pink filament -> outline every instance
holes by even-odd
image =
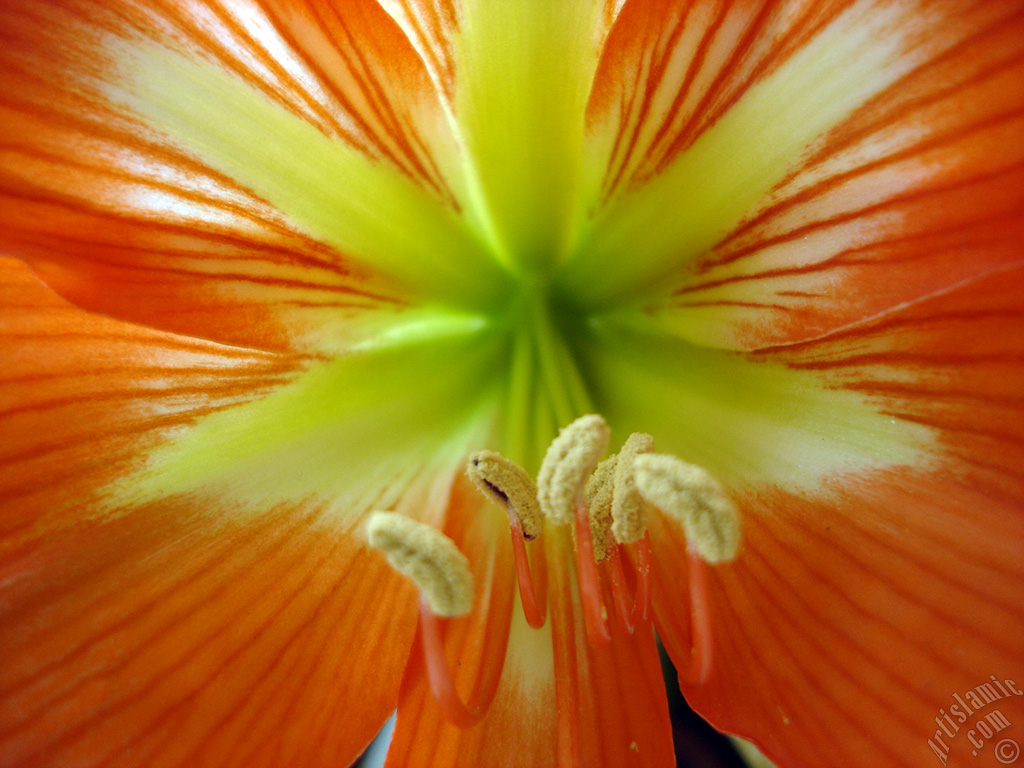
[[[593,542],[591,536],[589,517],[585,505],[577,502],[576,509],[577,563],[579,573],[581,597],[583,603],[585,624],[589,640],[594,645],[606,645],[611,639],[606,612],[601,592],[600,577],[594,555]]]
[[[459,728],[468,728],[480,721],[493,701],[499,684],[504,663],[505,648],[501,647],[501,659],[495,664],[488,665],[490,674],[482,686],[478,686],[469,704],[464,703],[458,693],[445,654],[442,633],[442,619],[432,612],[422,601],[420,607],[420,637],[428,679],[433,695],[446,719]]]
[[[688,668],[680,670],[680,676],[687,682],[701,684],[706,682],[710,674],[712,663],[712,632],[709,589],[709,565],[692,547],[687,547],[687,556],[689,575],[689,590],[691,621],[691,656]]]
[[[646,531],[643,537],[637,544],[636,554],[637,558],[636,569],[636,592],[631,600],[622,563],[624,556],[622,552],[623,545],[617,545],[611,549],[609,559],[609,568],[612,584],[612,590],[620,623],[631,635],[638,624],[647,621],[650,613],[651,593],[650,573],[651,569],[651,548],[649,535]]]
[[[652,553],[649,532],[645,531],[643,537],[637,544],[637,593],[634,599],[631,622],[634,626],[639,622],[645,622],[649,620],[651,604],[651,567]]]
[[[517,514],[510,508],[509,516],[512,544],[520,597],[524,615],[529,626],[535,629],[541,628],[546,620],[547,603],[546,574],[546,562],[543,553],[534,558],[537,573],[536,584],[531,569],[531,562],[527,553],[521,522]],[[541,599],[538,601],[538,590]]]
[[[635,625],[634,619],[635,609],[635,600],[631,601],[628,588],[625,581],[625,576],[622,563],[622,556],[620,552],[621,544],[611,547],[609,555],[609,569],[612,585],[612,593],[620,623],[631,635],[634,631]]]

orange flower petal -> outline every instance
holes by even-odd
[[[0,220],[6,252],[29,260],[50,285],[80,306],[121,318],[218,341],[267,349],[310,348],[327,337],[358,340],[402,308],[408,297],[356,255],[325,245],[247,186],[200,158],[182,137],[166,137],[110,95],[127,79],[118,52],[151,37],[250,85],[267,100],[330,139],[411,180],[443,209],[457,206],[437,157],[448,157],[450,138],[436,128],[442,117],[425,69],[399,29],[373,1],[347,2],[343,17],[325,4],[292,2],[261,6],[199,2],[149,7],[131,3],[14,2],[3,5],[4,48],[0,53]],[[260,157],[259,136],[252,136],[252,153]]]
[[[449,102],[454,102],[457,75],[456,68],[455,39],[460,30],[463,0],[379,0],[380,4],[399,24],[423,60],[438,88]],[[610,27],[624,4],[624,0],[603,0],[603,11],[604,27]]]
[[[749,490],[740,496],[745,539],[736,563],[715,568],[712,595],[716,664],[707,686],[684,688],[689,700],[718,727],[750,737],[781,765],[921,766],[937,758],[929,743],[960,695],[992,680],[1017,679],[1024,654],[1024,613],[1019,586],[1024,576],[1020,543],[1024,538],[1024,428],[1018,418],[1024,381],[1021,322],[1024,317],[1024,268],[991,276],[830,338],[763,353],[792,365],[816,369],[834,385],[864,392],[895,419],[911,420],[936,431],[936,448],[924,464],[826,478],[818,489],[801,495],[768,488]],[[679,531],[665,520],[653,521],[655,611],[663,640],[674,659],[686,659],[689,647],[684,588],[675,569],[686,546]],[[992,746],[972,744],[967,733],[978,719],[998,709],[1013,723],[1024,716],[1024,697],[1009,696],[949,724],[960,732],[941,734],[951,764],[998,765]]]
[[[455,87],[455,59],[453,39],[459,30],[460,0],[379,0],[380,6],[388,12],[402,29],[422,60],[436,85],[439,92],[443,93],[449,103],[453,102]]]
[[[40,283],[23,262],[0,258],[0,355],[5,363],[0,373],[0,408],[2,431],[0,446],[0,499],[4,512],[2,526],[5,549],[29,542],[54,530],[78,526],[85,515],[81,506],[95,502],[100,487],[141,466],[139,457],[199,417],[248,402],[290,381],[308,363],[303,357],[244,350],[146,329],[86,312],[68,304]]]
[[[414,593],[346,530],[311,504],[282,504],[258,514],[233,514],[198,497],[182,497],[132,509],[112,509],[101,503],[106,483],[139,466],[146,449],[175,434],[197,417],[244,403],[282,384],[303,364],[302,358],[246,351],[132,326],[73,308],[40,284],[20,261],[0,259],[0,354],[5,363],[0,375],[0,500],[0,655],[0,763],[11,766],[65,765],[186,766],[214,764],[337,766],[353,759],[394,707],[414,627]]]
[[[0,677],[0,762],[9,766],[146,766],[245,765],[275,767],[291,762],[312,766],[348,765],[372,737],[394,707],[414,627],[414,598],[407,586],[357,540],[323,524],[316,508],[285,507],[263,515],[258,522],[217,521],[193,504],[181,503],[136,510],[131,515],[51,539],[0,588],[0,650],[5,658]]]
[[[331,109],[335,123],[329,134],[344,138],[375,158],[394,166],[447,204],[457,209],[456,191],[450,187],[461,171],[442,166],[454,151],[454,139],[444,130],[436,130],[444,123],[437,94],[431,86],[429,70],[408,31],[390,18],[376,0],[349,0],[340,8],[310,0],[287,0],[281,4],[257,3],[291,50],[317,77],[318,85],[330,94],[316,97]],[[274,59],[267,56],[265,66],[272,68]],[[313,97],[312,89],[307,89],[306,99]]]
[[[698,344],[743,349],[811,339],[1019,261],[1024,226],[1024,9],[1021,3],[977,4],[956,1],[907,7],[895,26],[876,33],[864,52],[899,46],[892,72],[879,77],[879,90],[809,143],[761,200],[740,211],[721,232],[704,231],[697,221],[670,245],[660,278],[648,285],[643,311],[659,325]],[[848,19],[852,3],[706,3],[656,13],[645,3],[628,4],[609,42],[591,106],[594,125],[616,124],[618,132],[608,151],[604,193],[611,199],[656,180],[699,143],[826,29],[837,28],[841,41],[899,6],[859,3],[866,12]],[[691,205],[680,203],[680,220],[732,178],[734,157],[714,156],[722,171],[698,182]],[[768,104],[758,118],[762,126],[803,107],[798,94],[793,103]],[[755,120],[742,162],[756,165],[761,128]]]

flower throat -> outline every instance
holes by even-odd
[[[547,623],[547,563],[540,539],[549,528],[571,526],[579,594],[588,641],[598,647],[612,642],[611,621],[630,634],[651,621],[651,543],[644,516],[661,513],[680,525],[686,534],[691,625],[691,655],[688,668],[679,670],[684,678],[695,683],[706,682],[712,667],[712,635],[709,607],[709,566],[734,559],[739,546],[739,520],[735,507],[719,483],[704,470],[672,456],[654,453],[653,438],[644,434],[632,434],[618,453],[601,460],[609,443],[609,429],[602,416],[591,414],[573,421],[559,433],[546,452],[535,482],[523,468],[497,452],[483,451],[471,455],[465,472],[483,494],[504,509],[508,518],[521,606],[528,625],[537,630]],[[464,616],[473,611],[473,580],[468,561],[453,542],[436,529],[393,512],[372,512],[366,523],[369,544],[382,552],[393,568],[414,582],[421,593],[419,635],[429,684],[445,718],[458,727],[471,727],[485,715],[498,689],[505,648],[466,702],[458,694],[444,652],[443,619]]]

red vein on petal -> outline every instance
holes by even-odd
[[[735,94],[716,110],[712,111],[708,104],[720,94],[733,71],[737,71],[740,60],[750,52],[753,43],[773,10],[771,4],[765,3],[756,13],[753,19],[730,47],[730,52],[728,57],[719,68],[715,76],[705,89],[693,108],[688,122],[675,134],[665,152],[665,156],[674,155],[683,148],[690,145],[699,133],[713,125],[716,120],[736,102],[745,89],[741,86],[739,93]],[[664,159],[662,164],[654,170],[655,174],[663,171],[667,163]],[[715,33],[716,37],[722,28],[718,28]]]
[[[973,245],[982,247],[1009,244],[1005,236],[994,235],[986,240],[970,239],[972,229],[997,229],[1002,225],[1013,225],[1019,218],[1019,213],[990,210],[988,214],[974,218],[968,227],[958,222],[946,227],[930,227],[925,231],[898,236],[895,232],[885,239],[876,239],[866,244],[849,247],[823,260],[794,266],[763,269],[751,273],[735,274],[713,279],[693,282],[676,289],[674,297],[740,283],[813,274],[839,269],[853,269],[857,267],[869,266],[885,268],[935,258],[927,246],[938,238],[961,234],[963,240]],[[821,294],[797,291],[775,291],[776,295],[806,298],[820,298]],[[915,251],[893,254],[894,248],[917,246]],[[677,301],[672,306],[689,306],[689,302]],[[752,252],[764,246],[760,244]]]
[[[299,234],[282,226],[275,227],[273,220],[252,210],[252,206],[215,198],[174,183],[158,181],[150,177],[110,165],[92,165],[28,146],[5,143],[0,149],[13,150],[24,156],[51,163],[57,166],[84,170],[96,177],[102,177],[136,187],[145,187],[150,191],[163,192],[206,209],[212,209],[247,221],[264,230],[269,228],[294,238]],[[119,220],[136,221],[200,237],[216,238],[218,226],[204,221],[197,228],[195,222],[175,225],[171,219],[147,218],[140,209],[129,213],[77,195],[58,192],[31,182],[22,181],[1,189],[10,197],[20,201],[43,203]],[[327,260],[311,258],[307,255],[267,243],[260,243],[253,238],[243,239],[227,230],[224,234],[224,239],[278,252],[297,264],[305,260],[312,266],[323,268],[338,266]],[[34,228],[26,227],[25,232],[37,232]]]
[[[338,600],[338,617],[352,617],[356,601],[356,596],[364,594],[379,595],[379,575],[368,568],[354,568],[354,579],[338,580],[335,590],[338,596],[349,598],[344,600]],[[325,706],[320,713],[321,726],[319,731],[311,732],[310,737],[317,744],[327,744],[347,710],[348,702],[338,696],[328,696],[329,706]],[[361,661],[364,665],[370,665],[378,654],[375,648],[363,645],[362,659],[354,659],[338,653],[336,666],[331,683],[324,685],[327,691],[344,690],[348,677],[347,670]],[[304,702],[304,692],[301,687],[293,687],[294,694],[293,703],[281,716],[281,722],[289,722],[291,713]],[[381,639],[390,639],[391,633],[386,630],[391,619],[385,614],[377,614],[373,619],[386,627],[380,631]],[[357,614],[360,625],[365,630],[367,618],[363,609]],[[408,586],[400,581],[394,589],[403,590]],[[327,758],[329,764],[335,764],[336,755]],[[248,765],[248,760],[242,759],[239,765]],[[328,627],[341,623],[328,621]],[[341,635],[343,641],[352,635]],[[410,606],[414,605],[414,601],[410,599]],[[314,654],[313,659],[322,658]],[[274,761],[268,765],[277,765]],[[398,693],[397,685],[394,694]],[[364,603],[359,606],[365,608]]]
[[[346,63],[353,76],[360,70],[362,75],[355,78],[358,88],[372,108],[375,115],[404,157],[399,156],[390,150],[380,138],[375,139],[378,150],[411,177],[420,179],[441,196],[451,206],[454,202],[454,196],[445,184],[439,173],[432,174],[424,164],[406,131],[416,136],[415,128],[401,120],[395,112],[387,95],[387,89],[376,79],[353,34],[338,11],[332,5],[328,9],[335,23],[350,43],[347,50],[339,46],[335,50]],[[321,14],[322,9],[311,5],[311,11],[324,29],[334,29]],[[352,57],[358,60],[358,66]]]
[[[943,431],[955,431],[960,433],[978,436],[1020,447],[1024,447],[1024,435],[1009,432],[1004,429],[988,428],[964,424],[959,424],[953,427],[936,416],[928,416],[879,410],[881,414],[898,418],[915,423],[939,429]]]
[[[299,638],[307,634],[311,626],[315,625],[328,600],[320,601],[304,621],[296,625],[288,636],[280,641],[278,652],[264,663],[259,687],[244,697],[238,697],[235,703],[216,720],[208,723],[209,735],[179,761],[182,766],[197,765],[201,753],[213,736],[221,732],[226,723],[248,708],[256,718],[266,716],[254,704],[258,692],[265,686],[273,671],[283,664],[287,651],[294,646]],[[339,536],[327,552],[317,571],[312,573],[308,582],[297,590],[296,594],[302,594],[321,573],[329,573],[336,585],[348,582],[353,571],[358,575],[358,569],[354,569],[354,560],[349,560],[339,572],[335,556],[342,544]],[[317,661],[307,661],[307,676],[306,680],[298,678],[291,669],[281,680],[276,690],[288,688],[296,692],[295,700],[301,700],[306,681],[316,668]],[[173,706],[151,725],[151,730],[155,730],[170,717],[174,710],[189,711],[190,701],[186,699]],[[242,646],[222,662],[221,668],[225,669],[248,650],[249,646]],[[119,750],[124,753],[145,736],[146,732],[140,732],[130,740],[119,744]],[[167,742],[172,742],[178,737],[173,728],[168,728]],[[252,638],[249,645],[255,645],[261,640],[258,634]],[[303,661],[298,657],[293,663],[293,667]],[[162,752],[161,744],[156,746],[155,752]],[[312,655],[312,659],[320,660],[321,655]],[[353,583],[350,588],[357,589],[359,584]],[[206,685],[200,683],[199,690],[205,689]],[[279,739],[277,745],[279,750],[282,743]],[[321,649],[326,643],[326,638],[321,644]],[[206,683],[212,682],[212,676]]]
[[[266,620],[261,629],[244,645],[237,648],[219,663],[218,667],[203,681],[199,683],[198,690],[207,689],[217,676],[259,643],[266,629],[274,625],[279,617],[287,611],[292,610],[296,599],[308,591],[319,572],[334,568],[333,556],[341,543],[336,539],[334,543],[325,553],[316,566],[312,569],[304,582],[296,587],[288,599],[282,601],[280,608]],[[172,705],[147,726],[147,731],[139,732],[131,741],[117,745],[122,749],[128,749],[141,736],[145,736],[147,732],[155,731],[171,712],[181,708],[187,711],[189,704],[187,699]],[[262,678],[264,681],[269,671],[281,656],[279,652],[273,662],[264,667]],[[236,704],[236,708],[249,704],[252,698],[240,699]],[[289,643],[301,634],[301,625],[293,631]],[[215,635],[209,640],[217,640]],[[184,766],[192,763],[183,762]],[[205,643],[197,647],[202,648]],[[171,738],[175,737],[172,731]]]
[[[775,623],[767,618],[767,610],[761,608],[767,601],[777,612],[783,609],[783,604],[775,599],[771,591],[762,585],[761,580],[755,577],[752,585],[754,591],[761,599],[751,601],[762,621],[758,624],[759,628],[771,627],[771,631],[783,646],[791,649],[789,656],[793,667],[803,673],[802,687],[815,693],[836,712],[843,713],[843,722],[867,741],[873,744],[879,752],[889,757],[897,765],[905,756],[895,751],[889,743],[871,728],[880,724],[869,714],[865,715],[859,707],[844,706],[844,702],[839,698],[834,685],[821,685],[799,660],[806,657],[774,630]],[[830,663],[829,668],[859,690],[864,690],[858,679],[844,670],[840,665]],[[881,703],[881,707],[887,716],[887,721],[899,716],[894,714],[892,707],[884,698],[872,697]],[[822,647],[811,637],[813,633],[801,631],[799,638],[817,649]],[[910,734],[918,735],[919,724],[904,721],[903,726]],[[835,656],[834,649],[824,655],[816,655],[811,658],[829,660]],[[788,593],[799,603],[799,591],[789,588]],[[815,707],[809,701],[804,710]],[[879,665],[875,669],[886,670],[886,665]],[[819,624],[823,632],[828,626]]]
[[[803,709],[795,703],[796,688],[789,684],[782,684],[780,677],[763,674],[764,670],[777,669],[782,659],[789,658],[793,660],[790,647],[776,632],[774,626],[765,621],[751,622],[748,615],[756,611],[754,602],[750,597],[750,581],[755,577],[743,566],[742,553],[734,572],[738,577],[740,588],[730,588],[727,595],[722,588],[713,597],[712,602],[717,611],[728,611],[733,617],[723,616],[718,625],[723,628],[717,639],[724,657],[735,659],[751,659],[751,669],[757,671],[751,678],[757,687],[768,691],[772,703],[778,703],[792,714],[801,711],[800,730],[792,738],[801,738],[806,744],[806,734],[816,732],[817,738],[809,742],[813,751],[817,753],[816,765],[827,765],[834,761],[834,751],[830,745],[835,731],[819,718],[818,708]],[[670,525],[663,523],[661,533],[670,540],[673,553],[685,552],[687,547],[683,534]],[[687,658],[683,650],[676,646],[674,661]],[[696,687],[694,691],[713,690]],[[829,745],[828,749],[822,748],[822,744]],[[691,631],[688,624],[687,633]]]
[[[242,381],[213,383],[205,382],[188,385],[166,386],[136,386],[128,392],[83,392],[79,394],[22,404],[8,409],[0,410],[0,417],[8,417],[16,415],[41,414],[52,410],[69,407],[84,403],[90,404],[119,401],[127,405],[135,401],[151,402],[154,396],[158,394],[162,398],[178,398],[187,403],[189,397],[210,394],[224,397],[232,395],[246,395],[252,393],[251,383]],[[281,379],[276,382],[267,379],[267,387],[287,380]]]
[[[669,60],[683,32],[694,6],[690,5],[674,23],[660,54],[652,39],[658,32],[652,24],[645,27],[646,42],[642,47],[647,55],[646,67],[648,74],[643,80],[644,86],[638,109],[638,114],[632,114],[638,89],[630,88],[627,105],[620,107],[621,113],[608,163],[609,170],[614,169],[614,173],[606,173],[602,196],[605,204],[619,187],[637,149],[641,132],[648,119],[655,95],[665,77]],[[687,93],[696,73],[695,56],[688,64],[679,89],[681,96]],[[625,134],[627,128],[631,129],[627,140]],[[633,76],[640,80],[640,70]]]
[[[346,29],[346,33],[351,40],[352,50],[366,73],[366,85],[364,92],[368,98],[376,104],[380,119],[385,125],[390,127],[390,133],[413,164],[414,171],[445,200],[454,210],[459,210],[458,202],[445,181],[443,175],[432,157],[415,125],[404,120],[395,112],[392,102],[387,96],[387,88],[373,76],[360,47],[351,32]],[[331,6],[332,14],[344,28],[344,23],[336,8]]]
[[[457,14],[453,5],[443,0],[437,3],[431,2],[410,3],[409,0],[398,0],[413,33],[420,41],[417,51],[430,71],[434,73],[446,99],[450,102],[454,100],[455,80],[451,39],[458,27]],[[426,9],[428,17],[425,22],[431,27],[429,35],[420,15],[415,12],[417,7]],[[445,32],[452,29],[451,35]]]
[[[80,213],[116,224],[126,222],[162,232],[239,247],[255,252],[261,251],[282,257],[278,263],[289,266],[306,264],[310,267],[328,270],[346,276],[347,271],[339,271],[337,260],[330,261],[310,256],[294,249],[255,239],[243,238],[229,230],[209,226],[197,227],[195,223],[175,223],[170,221],[147,218],[143,215],[126,216],[81,198],[57,195],[45,190],[39,190],[42,194],[35,196],[29,195],[27,189],[22,187],[7,196],[19,201],[35,203]],[[148,252],[128,245],[84,240],[81,235],[74,237],[61,233],[54,236],[57,240],[87,247],[96,246],[133,251]],[[171,256],[179,254],[192,255],[193,251],[172,251],[164,252]],[[40,238],[44,234],[28,229],[26,233]],[[0,193],[8,191],[0,187]]]
[[[698,266],[701,272],[736,262],[749,255],[765,248],[797,240],[813,232],[836,227],[873,214],[906,208],[912,203],[919,203],[933,197],[966,189],[972,186],[997,181],[1024,168],[1024,161],[1018,161],[995,170],[967,175],[963,178],[916,188],[909,189],[878,202],[849,211],[843,211],[830,217],[800,225],[783,234],[772,236],[758,242],[719,254]],[[997,116],[978,129],[982,130],[1008,121],[1022,119],[1019,114]],[[874,240],[874,244],[886,244],[889,240]]]
[[[279,519],[272,515],[253,527],[253,541],[261,542],[263,546],[247,550],[247,555],[235,569],[234,560],[222,558],[213,553],[206,559],[197,563],[193,571],[181,573],[163,589],[153,594],[148,601],[94,635],[75,634],[77,643],[70,651],[33,671],[31,675],[20,678],[0,691],[5,698],[20,688],[26,688],[40,682],[61,668],[81,659],[87,660],[89,652],[120,630],[130,628],[141,618],[159,615],[159,609],[177,593],[190,584],[209,582],[214,585],[207,597],[212,600],[229,582],[219,572],[223,570],[241,573],[274,552],[281,537],[290,536],[309,522],[299,517],[283,529]],[[84,591],[107,578],[123,564],[120,559],[110,558],[86,570],[76,570],[73,590]],[[98,615],[119,599],[113,592],[99,596],[80,608],[80,616]],[[181,608],[178,614],[173,614],[150,634],[150,638],[159,636],[187,615],[189,608]],[[27,647],[38,640],[33,636],[27,636],[22,643]],[[27,603],[19,607],[21,611],[35,610]],[[20,615],[16,612],[4,617],[10,619]]]
[[[93,429],[62,436],[61,440],[41,444],[3,457],[5,463],[19,462],[64,450],[76,449],[87,444],[102,441],[114,436],[127,437],[142,435],[155,429],[184,425],[192,422],[199,417],[209,415],[232,405],[228,403],[193,408],[179,413],[156,416],[142,422],[121,427],[108,429],[105,434],[97,435]]]
[[[912,156],[916,151],[913,146],[824,179],[766,208],[740,224],[722,244],[734,241],[772,218],[816,197],[820,191],[826,191],[837,186],[836,181],[854,179],[865,171],[882,167],[897,155],[904,157]],[[1023,58],[1019,56],[1005,61],[998,61],[990,66],[980,69],[967,79],[944,87],[913,99],[901,106],[901,116],[905,117],[925,108],[947,100],[952,101],[964,91],[1009,68],[1020,64]],[[788,181],[825,163],[842,150],[849,148],[892,124],[893,116],[884,113],[874,121],[831,140],[799,169],[791,174]],[[942,62],[947,55],[955,55],[983,43],[971,36],[933,61]],[[992,33],[992,29],[985,29],[977,37]],[[785,187],[786,180],[778,186]]]
[[[333,706],[324,710],[321,717],[321,729],[312,736],[319,743],[326,743],[346,713],[345,702],[336,696],[329,698]],[[346,681],[344,658],[339,658],[339,665],[331,683],[326,686],[328,690],[340,690]],[[377,594],[379,577],[375,581],[371,570],[359,571],[361,583],[365,583],[369,594]],[[415,608],[416,600],[408,584],[400,579],[394,589],[397,597],[405,594],[407,589],[410,597],[408,604],[411,609]],[[389,625],[394,619],[384,614],[377,614],[377,621],[385,625],[380,632],[382,640],[394,637]],[[364,651],[361,658],[354,659],[354,663],[361,661],[366,665],[374,664],[378,651],[373,647],[361,646]],[[407,641],[402,655],[408,657],[414,649],[415,628]],[[348,595],[360,594],[344,585],[339,590],[339,594]],[[349,616],[353,603],[349,600],[343,603],[343,612]],[[394,692],[400,701],[400,695],[397,685]],[[298,691],[297,702],[302,700],[301,691]],[[402,664],[401,669],[407,668],[408,664]]]
[[[820,576],[795,550],[783,542],[782,538],[774,531],[766,530],[764,534],[773,541],[778,550],[789,556],[793,562],[800,564],[810,576],[836,594],[835,600],[847,605],[864,619],[882,626],[898,637],[905,636],[904,629],[892,621],[871,614],[862,606],[853,601],[848,595],[834,588],[829,580]],[[812,540],[810,546],[830,549],[833,562],[845,561],[851,563],[855,570],[875,577],[878,570],[851,552],[850,548],[839,545],[831,538],[814,532],[807,527],[800,527],[799,531]],[[922,596],[911,592],[892,580],[880,577],[889,589],[909,604],[922,606],[944,622],[956,623],[960,615],[954,607],[948,607],[940,602],[925,605],[922,601]],[[913,643],[922,657],[930,658],[937,667],[952,667],[967,672],[971,671],[964,659],[961,666],[925,644],[923,641]],[[1013,654],[1012,647],[974,627],[962,627],[965,631],[980,641],[1007,653]],[[915,558],[914,565],[934,577],[937,581],[944,582],[959,590],[973,591],[938,571],[928,568]],[[877,539],[874,542],[886,549],[891,558],[898,562],[907,557],[905,551]],[[983,593],[976,593],[985,603],[990,603],[990,597]],[[880,668],[884,667],[884,660],[874,659]]]
[[[740,647],[749,647],[754,658],[761,658],[758,669],[779,669],[781,659],[788,659],[790,667],[802,674],[802,686],[795,685],[792,677],[788,676],[787,684],[782,688],[773,687],[778,700],[784,702],[793,715],[799,712],[798,733],[802,735],[808,730],[809,720],[815,724],[818,737],[812,742],[806,741],[819,756],[819,765],[827,765],[835,762],[835,723],[818,713],[822,709],[816,700],[808,700],[806,692],[822,693],[826,702],[831,704],[840,712],[846,711],[833,696],[830,688],[816,683],[794,648],[781,634],[776,624],[758,601],[752,599],[751,593],[767,593],[767,589],[750,569],[746,569],[745,589],[739,591],[746,608],[742,615],[736,615],[737,626],[733,630],[740,638]],[[766,635],[774,641],[775,651],[766,658],[759,653]],[[756,637],[747,632],[747,628],[759,630]],[[738,592],[734,590],[730,594],[735,600]],[[844,719],[843,724],[854,725]]]
[[[654,156],[661,144],[672,141],[671,128],[689,95],[693,82],[705,63],[710,47],[724,24],[728,14],[728,6],[724,3],[719,3],[716,15],[710,24],[702,30],[702,34],[687,65],[687,70],[680,88],[651,140],[647,155]],[[643,182],[636,177],[632,183],[638,185]]]
[[[739,659],[749,655],[753,662],[751,671],[756,670],[761,686],[767,688],[772,699],[764,704],[776,704],[776,709],[783,714],[782,724],[796,726],[796,734],[786,734],[785,740],[808,746],[815,757],[811,765],[829,765],[835,763],[835,727],[817,705],[806,706],[804,698],[790,680],[776,682],[775,676],[762,674],[764,670],[778,668],[781,660],[787,659],[792,663],[797,662],[791,648],[780,636],[763,611],[757,608],[748,595],[753,577],[748,573],[744,583],[744,589],[731,591],[729,596],[740,601],[741,606],[733,606],[735,620],[729,634],[735,637],[734,651]],[[774,641],[771,653],[762,652],[767,639]],[[799,717],[795,724],[786,712]],[[741,616],[739,611],[740,607],[747,608]],[[747,629],[758,629],[756,635]],[[736,592],[743,596],[737,599]],[[755,622],[749,621],[752,614]]]
[[[344,130],[331,113],[281,66],[234,18],[220,10],[215,3],[206,3],[202,6],[215,15],[220,23],[220,27],[214,27],[205,20],[195,18],[180,6],[159,2],[160,11],[164,17],[178,28],[185,36],[218,64],[272,101],[278,104],[299,119],[314,124],[322,133],[343,136],[359,148],[366,150],[351,133]],[[236,50],[243,50],[254,57],[258,63],[279,80],[281,85],[273,83],[253,70],[237,56]]]
[[[162,3],[163,12],[177,23],[190,39],[197,41],[225,67],[264,93],[266,97],[282,104],[298,117],[314,123],[323,133],[334,133],[347,138],[346,133],[334,115],[288,71],[280,63],[239,21],[215,1],[204,4],[221,25],[220,29],[204,30],[197,21],[180,11],[179,7]],[[269,82],[263,77],[252,77],[255,73],[238,57],[237,50],[242,50],[252,57],[285,88]],[[290,103],[284,99],[285,95],[292,97],[299,103]],[[233,45],[227,45],[229,39]]]
[[[752,590],[759,603],[763,605],[786,626],[797,627],[816,626],[820,632],[799,631],[800,639],[811,647],[816,659],[835,659],[840,647],[857,657],[856,667],[875,670],[894,686],[910,695],[914,695],[911,680],[897,677],[886,663],[892,658],[873,656],[815,610],[812,603],[802,598],[798,589],[757,552],[749,553],[748,569],[753,574],[758,572],[764,575],[754,578]],[[845,664],[831,663],[830,667],[865,699],[873,702],[883,711],[891,706],[883,692],[874,691],[864,683],[863,676],[852,673]],[[891,715],[912,735],[920,726],[911,718],[907,718],[902,710]],[[782,585],[790,599],[784,601],[779,599],[776,593],[766,587],[765,583]],[[917,692],[916,696],[922,705],[930,705],[931,701],[924,693]],[[859,613],[871,619],[875,618],[848,602]],[[839,699],[826,695],[838,707]],[[795,649],[794,660],[803,654]],[[869,716],[861,725],[873,723]],[[838,590],[833,590],[838,596],[843,594]]]
[[[315,357],[303,355],[290,355],[286,358],[262,350],[224,345],[142,328],[137,326],[124,325],[116,331],[106,327],[96,330],[61,330],[54,332],[34,331],[4,331],[1,338],[37,340],[47,344],[72,340],[96,340],[111,344],[145,343],[147,351],[162,350],[184,352],[204,357],[229,358],[266,365],[271,373],[285,372],[290,362],[296,368],[295,362],[311,361]],[[24,304],[19,306],[6,305],[16,316],[24,310],[50,310],[54,306],[49,304],[40,306]],[[70,305],[56,308],[58,312],[77,311]],[[61,372],[53,376],[68,376]],[[31,318],[31,323],[35,325],[36,318]],[[218,370],[211,366],[209,370]]]
[[[159,143],[147,137],[147,133],[135,127],[130,130],[121,130],[110,124],[81,118],[57,109],[48,104],[18,102],[9,97],[0,96],[0,102],[12,110],[32,115],[48,126],[66,130],[99,139],[113,147],[126,148],[156,163],[184,171],[194,178],[202,177],[208,179],[224,192],[255,200],[251,190],[225,175],[166,144]],[[56,164],[79,168],[93,173],[115,176],[119,173],[141,184],[160,184],[146,175],[130,176],[127,170],[114,168],[109,163],[89,164],[88,158],[72,157],[46,152],[39,148],[10,144],[20,152],[46,160],[53,160]],[[250,206],[195,193],[192,201],[228,212],[250,221],[261,228],[293,237],[298,233],[270,217],[254,213]],[[193,193],[177,185],[168,185],[174,193]],[[89,201],[66,195],[67,200],[88,205]],[[20,182],[13,191],[18,197],[24,191]],[[47,194],[60,195],[56,190],[46,190]],[[42,80],[35,85],[41,89],[46,85]]]
[[[144,698],[163,682],[163,678],[155,674],[147,682],[127,695],[108,697],[101,708],[52,740],[50,746],[68,745],[76,739],[89,732],[94,724],[125,710]],[[200,642],[187,648],[178,648],[177,662],[194,657],[199,650],[209,646],[244,617],[253,616],[266,595],[260,594],[248,601],[231,603],[233,611],[224,611],[220,628],[204,637]],[[299,594],[312,577],[312,573],[306,572],[299,587],[293,589],[285,599],[278,599],[279,608],[274,612],[275,616],[286,610],[291,599]],[[135,656],[123,658],[121,663],[105,669],[105,673],[117,672],[136,660]],[[293,566],[300,564],[305,553],[300,545],[297,556],[291,558],[285,572],[294,573]],[[226,594],[232,585],[223,585],[215,594]],[[317,562],[317,567],[327,560],[329,553],[322,553]],[[19,727],[23,729],[30,725],[35,718],[29,718]],[[274,553],[279,555],[286,548],[281,548]],[[49,707],[56,707],[57,703],[51,703]],[[155,637],[163,633],[156,633],[150,637]],[[263,626],[268,625],[265,619]]]

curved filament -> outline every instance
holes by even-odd
[[[593,542],[591,536],[589,517],[585,506],[577,502],[576,507],[577,565],[579,574],[580,588],[584,611],[584,617],[589,641],[595,645],[604,645],[611,641],[611,637],[601,590],[600,576],[594,556]]]
[[[691,618],[691,656],[688,668],[680,670],[680,676],[687,682],[699,684],[705,683],[709,677],[712,665],[712,631],[709,588],[709,565],[692,547],[687,547],[687,553],[689,580],[689,591]]]
[[[487,676],[477,686],[468,704],[463,702],[456,689],[444,650],[442,623],[443,619],[432,612],[422,601],[420,607],[419,630],[428,680],[433,694],[445,718],[459,728],[468,728],[480,721],[492,703],[500,681],[507,649],[507,641],[495,649],[501,653],[496,663],[483,663]]]
[[[510,511],[509,516],[512,544],[521,603],[526,620],[529,626],[535,629],[541,628],[545,624],[547,608],[546,561],[543,553],[535,553],[532,564],[528,555],[521,522],[517,515]],[[537,573],[534,579],[534,568]]]

